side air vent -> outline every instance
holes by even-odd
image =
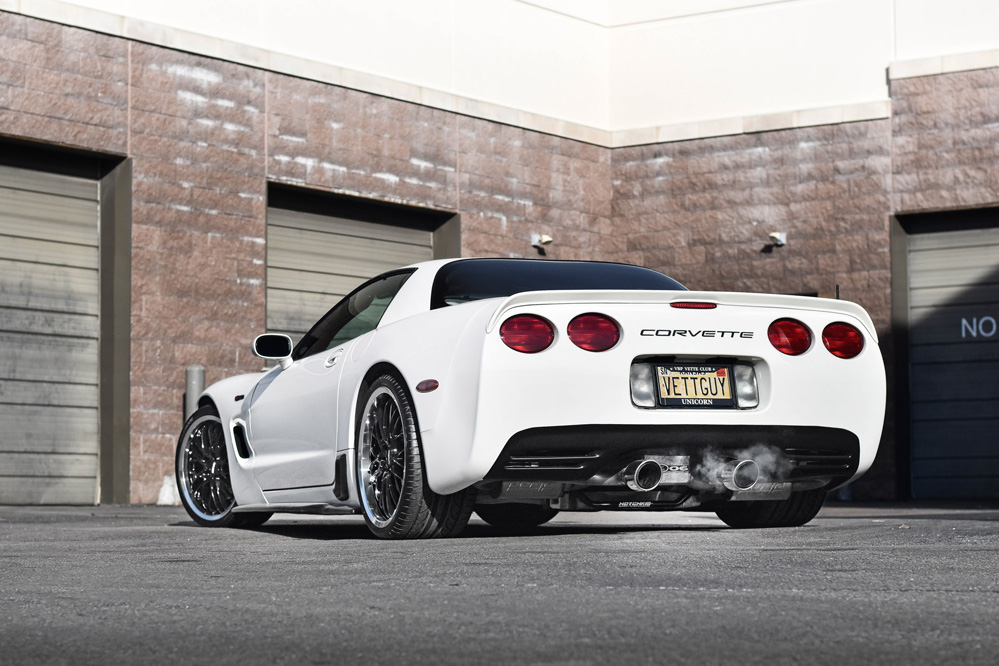
[[[236,424],[233,429],[234,441],[234,447],[237,455],[243,459],[249,459],[251,454],[243,424]]]

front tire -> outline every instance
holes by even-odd
[[[813,519],[822,507],[826,494],[825,488],[793,493],[787,500],[771,501],[730,502],[718,508],[716,513],[720,519],[731,527],[741,528],[795,527],[804,525]]]
[[[179,438],[175,461],[177,486],[183,506],[192,519],[199,525],[213,527],[258,527],[268,520],[272,513],[234,513],[236,503],[231,483],[228,456],[223,425],[216,410],[211,406],[205,406],[194,412],[186,423]]]
[[[469,520],[475,495],[469,488],[450,495],[440,495],[429,489],[424,472],[420,439],[409,394],[394,376],[386,374],[375,380],[368,389],[362,403],[356,440],[356,470],[362,513],[371,532],[378,537],[388,539],[410,539],[454,536],[461,532]]]

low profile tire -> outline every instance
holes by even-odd
[[[806,524],[814,518],[822,507],[826,494],[826,489],[818,489],[793,493],[787,500],[771,501],[730,502],[718,508],[716,513],[720,519],[731,527],[742,528],[796,527]]]
[[[184,508],[194,521],[200,525],[214,527],[258,527],[271,517],[272,513],[234,513],[236,503],[231,484],[227,448],[224,435],[224,428],[217,412],[213,407],[207,406],[199,409],[188,419],[179,438],[176,456],[176,476],[179,494]]]
[[[356,470],[362,513],[371,532],[378,537],[388,539],[410,539],[454,536],[461,532],[468,522],[474,504],[474,491],[467,489],[448,495],[440,495],[429,489],[424,472],[421,445],[411,400],[407,391],[395,377],[387,374],[379,377],[369,387],[362,401],[356,440]]]
[[[550,521],[558,514],[558,510],[539,504],[508,503],[488,504],[476,505],[475,511],[482,520],[495,527],[506,530],[527,530],[535,528]]]

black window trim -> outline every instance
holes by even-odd
[[[437,271],[431,289],[430,300],[430,310],[448,307],[441,297],[442,288],[441,284],[449,268],[457,264],[468,262],[496,261],[509,262],[534,262],[541,261],[552,264],[597,264],[607,266],[620,266],[647,270],[660,275],[672,281],[683,291],[688,291],[688,288],[670,276],[650,268],[622,262],[580,260],[576,259],[558,260],[542,260],[526,258],[508,257],[468,257],[454,260],[440,267]]]
[[[292,352],[291,359],[295,361],[327,351],[326,349],[318,350],[310,354],[305,354],[306,349],[310,348],[318,338],[309,339],[313,333],[327,317],[342,304],[346,302],[357,293],[376,282],[396,276],[405,274],[412,275],[418,269],[414,268],[404,268],[383,273],[373,277],[361,284],[334,304],[324,315],[319,318],[296,345]]]

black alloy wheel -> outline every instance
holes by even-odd
[[[264,512],[238,513],[234,511],[236,503],[230,478],[229,463],[223,425],[214,407],[206,406],[197,410],[187,421],[178,442],[176,457],[176,481],[183,506],[194,521],[203,526],[224,527],[256,527],[261,525],[273,514]]]
[[[450,495],[440,495],[431,490],[426,481],[421,445],[413,407],[408,391],[393,375],[387,374],[377,378],[367,389],[359,415],[356,442],[356,474],[363,516],[371,532],[380,538],[393,539],[431,538],[457,535],[467,524],[474,500],[474,489],[466,489]]]

